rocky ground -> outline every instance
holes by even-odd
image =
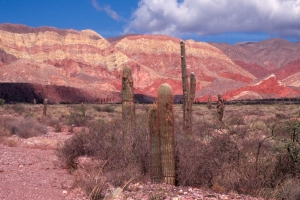
[[[74,187],[74,176],[69,173],[61,164],[56,156],[55,149],[65,140],[71,136],[71,132],[54,132],[52,127],[48,127],[48,132],[44,135],[27,139],[21,139],[15,136],[10,139],[9,145],[0,144],[0,199],[5,200],[14,200],[18,199],[27,200],[57,200],[61,199],[74,200],[90,199],[80,188]],[[183,187],[175,187],[162,184],[153,184],[130,183],[124,188],[117,188],[111,187],[104,192],[105,199],[109,199],[154,200],[164,199],[177,200],[208,199],[212,200],[231,199],[260,199],[244,195],[240,195],[235,193],[223,194],[219,194],[209,190],[199,188]]]

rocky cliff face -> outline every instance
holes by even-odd
[[[32,28],[21,25],[1,24],[0,29],[0,83],[5,83],[5,87],[0,87],[0,98],[10,97],[13,102],[13,97],[9,88],[21,88],[20,83],[29,86],[37,91],[25,100],[30,102],[32,97],[52,99],[53,102],[76,102],[80,101],[91,102],[120,102],[121,76],[122,69],[126,64],[132,67],[134,82],[135,92],[141,101],[154,100],[148,96],[156,97],[158,86],[165,81],[172,86],[174,93],[179,96],[182,92],[181,85],[180,52],[180,39],[159,35],[130,35],[107,40],[92,30],[77,31],[73,30],[61,30],[49,27]],[[257,63],[250,63],[244,59],[236,60],[231,58],[221,46],[188,40],[186,42],[187,64],[188,72],[195,72],[197,79],[197,99],[209,94],[214,95],[220,92],[225,93],[245,86],[262,77],[258,71],[262,69],[263,76],[268,75],[273,68],[262,66]],[[293,69],[297,71],[298,61],[288,66],[285,71],[276,73],[282,82],[296,86],[295,77],[289,79],[282,75]],[[245,65],[240,64],[242,61]]]
[[[260,42],[241,43],[233,45],[212,43],[212,45],[220,49],[238,65],[245,69],[258,78],[262,78],[274,73],[279,80],[290,79],[289,76],[293,75],[296,73],[300,72],[300,42],[295,43],[289,42],[283,39],[271,39]],[[295,86],[290,82],[281,81],[288,86]]]

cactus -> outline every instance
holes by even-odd
[[[175,159],[174,136],[174,125],[173,102],[173,96],[171,87],[165,83],[160,86],[158,90],[157,110],[158,130],[159,128],[160,141],[161,161],[163,182],[167,184],[175,185]]]
[[[149,107],[148,114],[148,124],[150,136],[150,167],[151,177],[152,183],[160,183],[161,181],[162,176],[161,161],[160,141],[159,130],[158,131],[157,120],[157,104],[155,103]]]
[[[186,118],[188,106],[188,97],[189,93],[188,82],[187,70],[186,65],[186,58],[185,45],[184,41],[182,41],[180,42],[181,50],[181,65],[182,79],[183,97],[183,116],[184,124],[183,122],[184,130],[186,130]]]
[[[123,69],[122,80],[122,89],[121,94],[122,92],[122,111],[123,131],[123,136],[130,137],[135,130],[135,107],[134,98],[133,81],[131,71],[131,67],[127,66],[126,65]]]
[[[195,95],[196,85],[196,81],[195,74],[192,72],[190,75],[190,87],[189,89],[188,82],[187,69],[186,62],[186,58],[185,45],[184,41],[180,41],[181,51],[181,63],[182,77],[183,97],[183,129],[186,134],[191,134],[192,130],[192,106],[194,101]]]
[[[211,95],[209,95],[207,103],[207,108],[210,109],[212,108]]]
[[[218,121],[221,125],[222,122],[224,110],[224,101],[221,94],[218,94],[218,100],[217,105],[216,109],[217,108]]]
[[[159,183],[162,181],[167,184],[175,185],[175,163],[174,130],[174,124],[173,101],[173,96],[171,86],[165,83],[159,86],[158,92],[158,96],[157,103],[156,102],[149,108],[148,115],[148,123],[150,134],[150,160],[151,179],[153,183]]]
[[[46,116],[47,116],[47,108],[48,100],[46,99],[44,99],[43,115]]]
[[[189,134],[193,133],[192,132],[192,104],[193,106],[195,96],[196,82],[195,74],[192,72],[190,75],[190,87],[188,99],[188,106],[186,120],[186,132]]]

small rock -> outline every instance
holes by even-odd
[[[67,190],[63,190],[62,193],[65,195],[68,193]]]
[[[182,189],[181,188],[178,192],[179,195],[183,195],[184,193]]]
[[[108,200],[109,199],[113,199],[118,198],[120,194],[121,194],[123,190],[119,187],[117,188],[111,193],[104,198],[104,199]]]

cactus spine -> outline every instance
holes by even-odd
[[[44,104],[43,111],[43,115],[46,116],[47,114],[47,108],[48,100],[46,99],[44,99]]]
[[[181,48],[181,65],[182,77],[183,97],[183,129],[186,134],[191,134],[192,132],[192,107],[194,100],[195,96],[196,84],[196,78],[194,73],[192,72],[190,75],[190,87],[189,89],[188,81],[186,59],[185,42],[181,40],[180,44]]]
[[[150,167],[151,177],[152,183],[160,183],[162,178],[161,160],[160,141],[160,137],[158,128],[157,123],[157,104],[155,103],[149,107],[148,114],[148,123],[150,135]]]
[[[122,111],[123,131],[123,136],[130,137],[131,134],[135,132],[135,108],[134,97],[133,80],[131,72],[131,67],[126,65],[123,69],[122,78],[122,92],[121,90],[122,96]]]

